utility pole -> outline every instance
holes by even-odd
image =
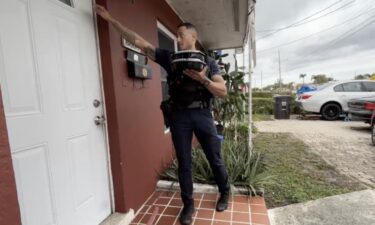
[[[261,73],[261,89],[263,92],[263,87],[262,83],[263,75],[262,70]]]
[[[279,65],[279,87],[281,92],[281,87],[282,89],[281,84],[281,63],[280,54],[280,50],[278,50]]]

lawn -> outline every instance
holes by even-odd
[[[308,147],[301,141],[290,134],[284,133],[258,133],[254,138],[254,150],[263,154],[264,159],[268,167],[267,171],[265,175],[270,175],[274,177],[275,183],[265,185],[265,196],[268,208],[278,207],[317,199],[329,196],[365,189],[363,185],[349,177],[338,173],[335,168],[323,161],[321,157],[311,152]]]
[[[272,116],[268,114],[253,114],[253,120],[254,122],[261,121],[267,121],[272,120]]]

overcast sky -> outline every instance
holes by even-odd
[[[263,72],[263,86],[274,83],[278,80],[279,75],[278,54],[280,48],[281,60],[281,74],[283,82],[302,82],[298,75],[302,73],[307,74],[306,81],[311,81],[311,75],[320,74],[326,74],[337,80],[353,79],[356,74],[375,73],[375,0],[258,0],[256,6],[257,65],[254,71],[254,84],[259,87],[261,83],[261,72]],[[300,25],[274,33],[275,29],[285,28],[291,25],[305,23]],[[312,35],[311,37],[288,45],[284,44]],[[274,34],[267,37],[270,33]],[[274,49],[266,50],[274,47]]]

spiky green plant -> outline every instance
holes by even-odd
[[[232,186],[246,188],[249,194],[258,194],[265,184],[273,183],[272,177],[268,176],[264,176],[263,172],[266,168],[266,166],[261,155],[257,153],[250,154],[246,142],[242,142],[227,140],[225,140],[222,147],[222,154],[229,176],[229,181]],[[199,145],[197,148],[192,150],[193,164],[192,162],[193,182],[198,183],[211,184],[215,184],[214,176],[202,149]],[[162,174],[162,178],[174,181],[178,181],[178,165],[177,160],[174,160],[170,167]]]

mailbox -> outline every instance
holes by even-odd
[[[150,67],[146,64],[148,64],[148,59],[145,55],[127,48],[124,53],[125,53],[125,57],[127,61],[128,65],[128,73],[129,77],[135,78],[138,79],[151,79],[152,76]]]

